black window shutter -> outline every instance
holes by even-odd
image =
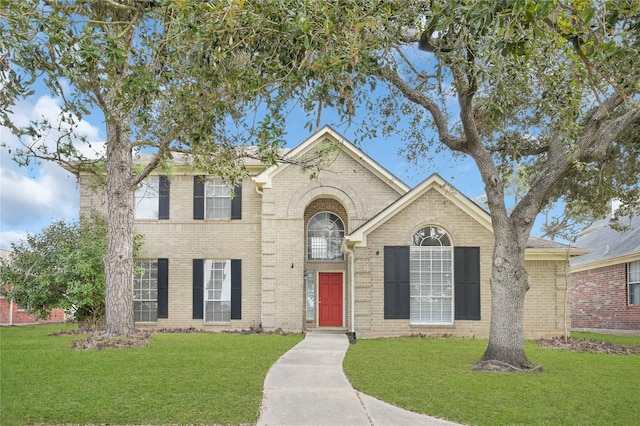
[[[157,318],[168,318],[168,266],[169,262],[167,258],[158,259],[158,299]]]
[[[231,262],[231,319],[233,320],[237,319],[241,319],[242,295],[242,276],[241,259],[232,259]]]
[[[410,255],[409,246],[384,246],[384,319],[410,319]]]
[[[204,280],[204,259],[193,259],[193,307],[192,305],[193,314],[192,319],[204,319],[203,310],[204,296],[203,292]]]
[[[231,220],[240,220],[242,217],[242,183],[240,182],[235,185],[234,190],[234,196],[231,201]]]
[[[169,219],[169,212],[170,190],[170,182],[167,176],[161,175],[159,178],[159,215],[158,219],[165,220]]]
[[[454,269],[455,291],[455,320],[481,320],[480,301],[480,251],[479,247],[456,247],[454,250]]]
[[[193,220],[204,220],[204,210],[205,176],[194,176],[194,192],[193,215]]]

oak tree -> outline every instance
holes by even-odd
[[[134,191],[149,173],[168,162],[176,152],[188,154],[193,166],[207,173],[219,175],[231,183],[244,173],[242,159],[248,155],[271,164],[279,158],[282,135],[279,104],[286,98],[273,93],[274,85],[289,73],[294,52],[281,49],[278,17],[282,9],[271,9],[264,13],[259,2],[243,8],[244,1],[85,0],[63,1],[20,0],[0,2],[0,113],[2,123],[20,137],[21,147],[9,152],[21,164],[42,160],[55,161],[77,171],[89,171],[105,176],[108,217],[107,247],[104,257],[106,285],[106,333],[127,335],[134,329],[132,285],[134,233],[133,229]],[[34,88],[59,100],[61,112],[55,123],[44,119],[24,125],[16,121],[12,110],[20,99],[34,95]],[[106,134],[104,153],[87,154],[93,148],[81,132],[80,120],[89,115],[103,121]],[[141,169],[133,167],[133,155],[140,152],[152,154],[152,160]],[[258,149],[246,150],[241,147],[257,141]],[[269,33],[261,32],[261,21],[270,29]],[[265,107],[256,115],[256,104]]]
[[[580,201],[602,211],[606,196],[616,194],[628,209],[638,202],[638,137],[632,130],[640,125],[640,3],[631,1],[549,0],[457,1],[453,0],[360,2],[346,0],[329,2],[307,2],[318,9],[306,14],[309,38],[323,38],[328,47],[311,55],[309,68],[321,70],[316,79],[309,78],[305,105],[319,110],[330,98],[343,118],[359,118],[368,109],[370,118],[356,131],[365,136],[380,133],[391,138],[403,137],[402,151],[408,159],[420,164],[426,156],[436,157],[443,151],[473,159],[483,180],[495,238],[491,275],[491,317],[489,342],[478,368],[500,365],[517,370],[534,368],[524,349],[524,302],[531,282],[525,266],[525,252],[534,221],[544,208],[561,197],[570,205]],[[526,170],[527,189],[513,205],[508,204],[504,186],[517,169]],[[621,164],[634,165],[620,169]]]

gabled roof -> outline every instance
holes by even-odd
[[[404,194],[408,192],[410,188],[403,182],[367,155],[329,126],[325,126],[286,154],[285,158],[295,159],[301,158],[306,154],[311,153],[320,144],[328,141],[333,144],[338,144],[341,150],[345,153],[350,156],[364,167],[393,188],[400,194]],[[268,168],[253,178],[258,188],[270,188],[272,183],[272,179],[292,164],[284,163],[275,165]]]
[[[571,261],[572,272],[612,265],[636,260],[640,260],[640,215],[630,219],[621,219],[621,224],[630,226],[629,230],[620,233],[609,226],[609,218],[598,221],[581,233],[582,237],[575,242],[575,246],[585,249],[591,249],[590,253],[577,257]]]
[[[372,232],[428,191],[433,189],[439,192],[468,214],[487,229],[493,232],[490,215],[486,211],[460,192],[436,173],[434,173],[410,191],[383,210],[367,222],[351,233],[346,239],[349,244],[353,246],[366,246],[366,239],[368,234]]]
[[[364,224],[345,237],[345,242],[348,247],[365,247],[367,243],[367,235],[372,232],[430,190],[436,190],[458,207],[465,212],[474,220],[493,233],[492,221],[489,213],[462,193],[436,173],[434,173],[417,186],[383,210]],[[530,236],[527,243],[526,260],[563,260],[570,256],[577,256],[588,252],[567,245]]]

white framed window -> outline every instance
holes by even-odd
[[[134,322],[157,322],[158,300],[158,262],[155,260],[140,260],[135,262],[134,269],[133,287],[134,305]]]
[[[204,306],[205,322],[210,323],[228,323],[231,319],[231,260],[204,260]]]
[[[628,273],[628,296],[629,294],[628,303],[630,305],[640,305],[640,261],[629,262],[627,267]]]
[[[232,188],[225,184],[221,178],[217,177],[205,180],[205,219],[227,219],[231,218],[231,212]]]
[[[414,235],[410,249],[410,320],[412,324],[453,324],[454,318],[453,275],[453,249],[450,238],[445,231],[438,227],[430,226],[420,230]]]
[[[135,192],[135,219],[159,219],[160,181],[159,176],[147,176],[138,187]]]
[[[344,225],[341,219],[335,214],[328,212],[321,212],[313,216],[308,223],[307,234],[307,256],[308,260],[328,260],[335,261],[345,259],[341,249],[344,238]]]

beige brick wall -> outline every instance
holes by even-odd
[[[305,221],[312,213],[326,209],[342,217],[349,231],[354,230],[401,195],[347,154],[339,153],[313,181],[299,167],[289,166],[273,178],[271,188],[265,188],[263,194],[262,236],[263,240],[263,306],[262,321],[265,328],[270,329],[299,330],[316,327],[317,322],[306,322],[304,270],[341,272],[345,273],[345,306],[349,305],[349,276],[346,262],[306,262],[305,240]],[[348,324],[349,312],[345,307],[345,328]]]
[[[402,195],[346,154],[340,152],[318,177],[312,180],[296,166],[289,166],[273,177],[271,186],[258,193],[249,177],[243,180],[242,220],[193,220],[193,174],[177,173],[171,176],[170,220],[136,220],[135,230],[146,237],[139,259],[169,258],[169,319],[159,319],[156,327],[202,327],[213,330],[242,329],[262,324],[264,328],[292,331],[314,328],[318,322],[306,322],[304,270],[345,272],[345,328],[350,327],[351,285],[348,257],[344,262],[306,262],[305,223],[313,212],[328,210],[342,216],[349,231],[353,231]],[[487,336],[491,311],[489,284],[493,234],[435,190],[430,190],[367,237],[367,248],[357,248],[355,264],[355,325],[359,337],[418,333]],[[383,320],[383,254],[385,245],[408,245],[416,231],[427,225],[437,225],[449,233],[455,246],[481,246],[481,321],[458,321],[452,326],[411,326],[408,320]],[[214,259],[242,259],[242,320],[235,320],[226,325],[204,325],[203,320],[192,320],[192,262],[193,258]],[[563,326],[565,288],[563,262],[531,261],[526,263],[531,277],[531,287],[525,302],[525,326],[527,337],[562,334]],[[81,176],[80,207],[84,215],[94,209],[106,214],[106,203],[91,176]]]
[[[491,312],[490,276],[494,239],[492,233],[473,219],[435,190],[430,190],[367,237],[367,247],[356,249],[356,331],[360,337],[417,334],[451,334],[465,336],[488,337]],[[440,326],[412,325],[409,320],[384,320],[384,288],[383,284],[384,264],[384,246],[397,245],[410,245],[412,235],[422,227],[435,224],[447,231],[451,237],[454,246],[480,246],[481,300],[481,321],[455,321],[453,325]],[[531,289],[525,299],[525,332],[528,338],[562,334],[562,299],[564,292],[564,276],[558,262],[548,261],[526,262],[527,269],[531,275]]]
[[[525,297],[525,330],[527,337],[535,338],[560,335],[564,335],[564,319],[566,315],[567,329],[571,330],[570,319],[570,301],[567,291],[567,276],[565,275],[566,265],[564,261],[537,260],[524,262],[530,278],[530,288]]]
[[[193,220],[193,175],[181,173],[170,176],[170,220],[135,220],[135,231],[144,236],[144,244],[139,254],[138,259],[169,258],[169,319],[158,319],[156,327],[194,327],[214,330],[243,329],[260,325],[261,299],[261,223],[261,197],[255,190],[255,184],[248,178],[243,179],[242,210],[242,220]],[[203,320],[192,320],[192,259],[242,259],[242,320],[232,320],[229,324],[218,325],[204,324]],[[107,209],[105,198],[93,184],[89,185],[91,177],[82,175],[80,204],[82,213],[87,213],[95,209],[106,215]]]

